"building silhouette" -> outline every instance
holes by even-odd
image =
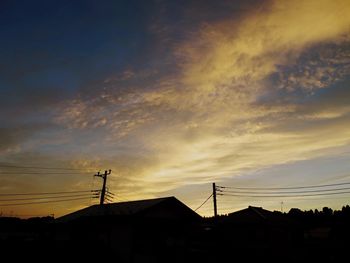
[[[87,247],[91,251],[104,250],[104,255],[115,259],[119,262],[184,262],[189,257],[192,237],[199,228],[201,217],[195,212],[174,197],[166,197],[154,199],[124,202],[101,205],[94,205],[69,214],[56,219],[56,238],[57,245],[64,249],[73,248],[72,253],[76,253],[80,250],[84,251]],[[174,255],[170,258],[169,259],[169,255]]]

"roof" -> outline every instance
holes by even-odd
[[[151,216],[160,218],[178,217],[176,218],[185,217],[200,217],[198,214],[174,197],[166,197],[162,198],[150,199],[144,200],[140,200],[107,204],[102,205],[94,205],[77,211],[63,216],[59,218],[57,218],[57,222],[65,222],[75,220],[84,217],[116,216]]]
[[[266,210],[261,207],[259,207],[249,206],[248,208],[235,212],[229,214],[227,220],[231,222],[237,223],[252,224],[269,222],[270,223],[286,223],[288,220],[285,218],[283,216],[280,212],[272,212],[268,210]]]

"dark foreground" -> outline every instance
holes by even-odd
[[[21,219],[0,217],[0,243],[1,253],[4,259],[10,256],[11,261],[33,259],[37,261],[68,260],[104,260],[108,259],[114,262],[248,262],[252,261],[277,262],[345,262],[350,248],[350,207],[346,206],[340,211],[335,211],[325,208],[321,212],[315,211],[303,212],[297,209],[293,209],[288,213],[272,212],[256,207],[250,207],[232,214],[215,218],[201,218],[193,220],[150,218],[135,216],[116,216],[85,217],[67,222],[60,222],[50,217],[42,218]]]

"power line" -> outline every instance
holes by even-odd
[[[95,176],[92,176],[92,180],[90,185],[90,189],[94,189],[95,188],[94,183],[95,185]],[[93,197],[90,198],[89,206],[91,206],[93,201]]]
[[[0,196],[17,196],[34,195],[53,195],[60,194],[77,193],[95,192],[99,191],[97,190],[82,190],[80,191],[70,191],[52,192],[39,192],[33,193],[35,192],[29,193],[14,193],[4,194],[0,194]]]
[[[309,198],[309,197],[302,199],[298,198],[297,200],[299,201],[302,200],[306,200],[310,201],[315,200],[331,200],[329,199],[341,200],[345,198],[347,198],[347,196],[343,196],[331,197],[323,196],[319,197],[315,196],[314,198]],[[242,200],[253,200],[251,199],[255,197],[246,196],[234,196]],[[232,199],[226,199],[222,198],[220,201],[220,203],[232,203]],[[224,197],[227,196],[229,197],[229,195],[220,195]],[[271,199],[272,200],[277,200],[273,198],[275,197],[270,197]],[[295,197],[293,196],[288,196],[291,197]],[[267,198],[269,198],[268,196]],[[254,201],[256,201],[255,199]]]
[[[41,169],[58,170],[83,170],[85,169],[73,168],[56,167],[51,167],[35,166],[26,166],[10,165],[0,164],[0,168],[4,167],[5,168],[15,168],[32,169]]]
[[[209,194],[211,195],[198,207],[194,210],[195,212],[199,209],[211,198],[213,194]]]
[[[16,214],[0,214],[0,217],[45,217],[52,216],[52,214],[20,214],[14,213]]]
[[[315,188],[328,187],[335,186],[346,185],[350,185],[350,182],[345,182],[343,183],[332,184],[318,185],[304,186],[286,187],[278,187],[266,188],[248,187],[232,187],[218,186],[215,187],[219,188],[224,188],[242,190],[275,190],[292,189],[296,189]]]
[[[283,191],[265,192],[261,192],[243,191],[237,191],[221,190],[217,190],[218,192],[225,193],[230,193],[239,194],[243,193],[246,194],[286,194],[303,193],[307,193],[314,192],[318,193],[334,191],[350,190],[350,187],[346,187],[344,188],[333,189],[315,190],[296,191]]]
[[[125,199],[120,197],[115,197],[113,198],[117,200],[118,201],[123,202],[127,202],[129,201]]]
[[[70,172],[0,172],[0,174],[8,174],[12,175],[13,174],[24,175],[37,174],[41,175],[42,174],[46,175],[47,174],[51,174],[68,175],[85,174],[91,174],[88,172],[74,172],[76,173]]]
[[[37,204],[52,203],[59,202],[72,201],[77,200],[90,199],[90,197],[82,197],[80,198],[65,199],[59,200],[54,200],[38,202],[28,202],[24,203],[8,204],[0,204],[0,206],[13,206],[24,205]]]
[[[107,190],[106,193],[112,196],[115,196],[115,194]]]
[[[91,194],[79,194],[77,195],[66,195],[56,196],[42,197],[24,198],[6,199],[0,199],[0,202],[11,201],[25,201],[32,200],[49,199],[56,199],[61,198],[74,197],[91,196]]]
[[[350,191],[346,191],[348,192],[343,192],[325,193],[312,194],[300,195],[247,195],[233,194],[229,193],[229,194],[219,193],[216,195],[228,196],[245,197],[256,197],[260,198],[267,197],[299,197],[316,196],[329,195],[346,194],[350,193]]]

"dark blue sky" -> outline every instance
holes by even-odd
[[[1,65],[1,90],[40,90],[48,89],[52,91],[60,89],[64,92],[75,90],[87,82],[107,76],[132,64],[149,46],[151,37],[147,30],[148,22],[151,18],[147,11],[150,7],[143,4],[132,1],[108,1],[101,5],[98,1],[11,1],[1,3],[0,23],[1,41],[0,47]]]

